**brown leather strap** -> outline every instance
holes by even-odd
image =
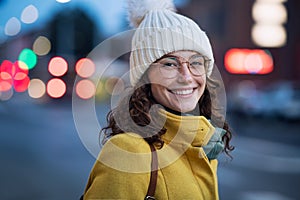
[[[155,148],[152,143],[151,145],[150,143],[151,153],[151,170],[150,181],[147,193],[145,199],[146,200],[155,200],[154,194],[156,189],[157,180],[158,168],[158,162],[157,153]]]

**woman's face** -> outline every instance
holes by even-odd
[[[194,63],[199,60],[199,54],[195,52],[189,51],[178,51],[173,53],[172,53],[159,60],[149,68],[148,74],[148,78],[151,84],[151,90],[154,97],[156,101],[166,107],[176,111],[184,113],[194,110],[204,91],[206,83],[206,76],[205,71],[200,73],[192,73],[189,69],[189,65],[187,61]],[[167,72],[168,68],[165,67],[173,67],[172,61],[174,60],[181,65],[177,69],[175,74],[174,71]]]

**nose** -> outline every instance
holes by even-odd
[[[179,77],[179,81],[182,82],[191,82],[192,80],[192,75],[189,69],[188,64],[187,62],[183,63],[182,64],[182,65],[179,71],[180,76]]]

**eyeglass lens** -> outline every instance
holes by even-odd
[[[206,60],[205,60],[204,56],[196,55],[197,56],[193,56],[187,61],[180,61],[179,58],[175,57],[167,57],[162,59],[158,62],[161,74],[165,77],[168,78],[173,78],[177,76],[183,66],[183,63],[187,63],[191,74],[195,76],[200,76],[204,74],[205,74],[205,64]]]

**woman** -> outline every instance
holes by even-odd
[[[130,57],[130,75],[133,89],[124,96],[116,108],[107,115],[108,126],[103,129],[105,136],[104,145],[93,168],[85,190],[84,199],[144,199],[148,191],[151,176],[157,177],[154,194],[155,199],[219,199],[217,177],[217,155],[223,151],[228,154],[233,148],[230,144],[231,134],[222,114],[218,112],[218,104],[217,93],[218,83],[212,79],[214,60],[210,43],[206,35],[195,22],[188,18],[174,12],[175,8],[171,0],[128,0],[129,18],[137,28],[132,40],[132,49]],[[152,166],[155,160],[157,154],[157,166]],[[157,175],[150,172],[157,169]],[[151,153],[152,150],[158,154]],[[151,186],[153,182],[151,178]]]

